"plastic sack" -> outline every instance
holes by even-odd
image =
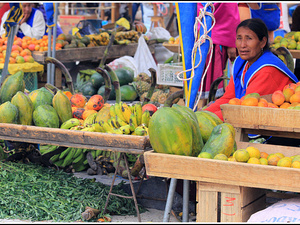
[[[143,72],[151,76],[151,74],[149,70],[149,68],[153,68],[153,69],[157,70],[157,66],[146,42],[143,35],[139,38],[138,42],[138,46],[134,56],[134,58],[137,64],[138,74]]]
[[[169,31],[162,27],[155,27],[151,29],[146,35],[149,39],[149,40],[154,39],[163,39],[168,40],[172,37]]]
[[[290,198],[292,199],[288,199],[282,200],[270,206],[263,210],[257,212],[251,215],[251,216],[247,222],[250,223],[299,223],[300,221],[300,198]]]
[[[80,20],[76,27],[79,29],[78,31],[82,36],[92,34],[99,34],[99,32],[93,25],[90,21],[85,20],[81,20],[81,22]]]
[[[115,70],[119,68],[126,67],[130,67],[134,72],[134,77],[137,77],[138,73],[138,69],[137,64],[134,58],[130,56],[124,56],[119,58],[118,58],[108,64],[110,66],[112,70]]]

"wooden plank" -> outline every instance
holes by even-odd
[[[104,55],[104,52],[106,48],[106,46],[100,46],[96,47],[76,48],[57,50],[56,53],[56,59],[64,63],[64,62],[87,61],[98,61],[102,59]],[[108,55],[107,58],[117,58],[128,55],[129,56],[134,56],[135,53],[138,45],[137,43],[131,43],[127,45],[112,45]],[[47,52],[42,52],[34,51],[33,53],[33,57],[36,61],[40,63],[45,64],[45,59],[47,56]],[[150,49],[151,53],[154,53],[154,49],[155,47],[153,43],[152,45],[148,45],[149,49]]]
[[[232,193],[223,193],[222,191],[220,201],[220,222],[241,222],[241,196],[240,194]]]
[[[265,195],[256,200],[252,203],[241,209],[241,220],[237,222],[247,222],[251,215],[257,212],[266,208],[266,197]]]
[[[300,59],[300,51],[298,50],[289,50],[291,54],[293,57],[293,58]]]
[[[276,108],[259,107],[251,106],[242,106],[236,105],[224,104],[220,106],[222,111],[223,117],[225,122],[232,124],[234,127],[249,128],[258,129],[260,125],[261,127],[264,126],[270,129],[280,131],[290,131],[290,128],[300,128],[300,119],[296,119],[300,117],[300,110],[291,110]]]
[[[0,135],[2,139],[9,140],[14,140],[18,139],[26,142],[39,143],[55,143],[58,145],[66,146],[70,145],[83,145],[96,146],[99,148],[105,147],[127,149],[137,149],[144,150],[150,146],[149,136],[140,136],[124,135],[112,134],[96,132],[90,132],[71,130],[67,130],[56,128],[50,128],[31,126],[11,124],[0,123]]]
[[[180,179],[209,182],[229,185],[233,185],[258,188],[282,190],[287,191],[300,192],[300,170],[295,168],[290,168],[242,163],[209,159],[194,157],[157,153],[153,151],[149,151],[144,153],[147,175],[154,176]],[[283,146],[281,152],[285,152],[286,150]],[[276,177],[276,182],[274,181],[274,177]]]
[[[196,218],[196,222],[218,222],[218,213],[217,215],[218,209],[218,193],[213,191],[208,191],[202,190],[199,188],[199,184],[197,181],[197,193],[196,191],[197,196],[197,200],[196,213],[197,211]]]
[[[242,128],[242,133],[243,131],[244,135],[249,134],[258,134],[268,136],[286,137],[287,138],[300,138],[300,133],[296,132],[294,132],[295,129],[291,132],[287,130],[290,130],[290,128],[285,129],[288,131],[280,131],[270,130],[258,129],[254,129]]]

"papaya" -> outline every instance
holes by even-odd
[[[235,141],[233,133],[230,127],[225,122],[214,127],[209,138],[205,144],[204,145],[201,152],[206,152],[210,153],[213,158],[218,154],[224,154],[228,157],[230,156],[233,151]]]
[[[193,131],[191,127],[190,117],[187,117],[183,114],[174,108],[170,107],[161,107],[154,113],[149,122],[148,131],[150,143],[154,151],[160,153],[161,153],[190,156],[194,156],[196,146],[195,148],[193,145],[195,141],[193,141],[194,136]],[[195,138],[198,138],[201,139],[201,136]]]
[[[172,107],[173,108],[177,110],[181,113],[187,118],[188,118],[188,124],[189,122],[191,129],[192,127],[193,135],[193,151],[192,155],[193,155],[197,156],[201,151],[204,145],[203,139],[201,133],[200,128],[198,124],[198,120],[196,115],[194,111],[191,108],[184,106],[176,104],[173,104]]]
[[[214,119],[217,124],[218,125],[223,123],[223,122],[215,113],[205,110],[203,110],[204,112],[208,114]]]
[[[32,119],[33,114],[33,110],[34,110],[32,101],[31,100],[27,95],[20,91],[18,91],[13,97],[11,101],[12,104],[16,106],[19,112],[18,117],[18,124],[25,125],[32,125],[33,121],[33,117]]]
[[[53,107],[53,106],[46,104],[42,105],[40,105],[34,110],[33,115],[33,122],[35,126],[44,127],[55,128],[59,128],[60,126],[59,121],[59,117],[56,111]]]
[[[56,94],[54,96],[52,102],[53,107],[56,111],[59,117],[60,121],[61,124],[70,119],[73,117],[72,112],[72,108],[71,103],[68,97],[64,94],[62,90],[58,90]]]
[[[132,82],[133,82],[134,78],[134,72],[131,68],[127,67],[123,67],[119,68],[115,70],[114,71],[119,80],[120,87],[121,86],[126,85]]]
[[[1,104],[6,102],[7,101],[11,101],[12,97],[19,91],[24,92],[25,88],[24,73],[23,71],[19,71],[12,75],[8,75],[5,79],[1,87],[0,92],[0,102]]]
[[[211,134],[212,131],[214,127],[218,125],[216,121],[210,114],[205,111],[196,111],[195,113],[197,117],[198,121],[198,124],[200,129],[201,135],[203,139],[204,143],[206,143]]]
[[[18,116],[19,112],[16,106],[14,105],[9,101],[6,102],[1,104],[0,107],[0,123],[8,123],[17,124],[18,120]]]
[[[29,93],[28,96],[31,100],[33,104],[33,108],[36,109],[39,105],[43,105],[46,104],[52,106],[52,103],[54,95],[44,87],[42,87],[40,88],[35,90]]]

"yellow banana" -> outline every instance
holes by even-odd
[[[121,106],[122,102],[118,103],[115,103],[115,110],[116,114],[119,118],[125,122],[126,122],[126,121],[123,115],[121,110]]]
[[[116,118],[117,123],[121,126],[127,125],[128,123],[122,120],[120,117],[116,116],[115,118]]]
[[[129,106],[124,102],[122,102],[121,106],[121,110],[126,122],[129,123],[129,119],[131,114],[131,110]]]
[[[144,136],[146,132],[146,131],[143,127],[139,126],[137,127],[136,127],[135,131],[134,131],[136,135],[140,136]]]
[[[95,132],[105,132],[105,131],[99,123],[99,122],[96,123],[91,126],[94,126]]]
[[[116,129],[120,127],[119,123],[117,123],[116,117],[111,117],[110,120],[110,124],[113,128],[117,128]]]
[[[140,125],[142,122],[142,107],[141,102],[140,104],[139,102],[135,104],[135,111],[137,123],[137,125]]]
[[[94,112],[96,113],[91,114],[84,120],[83,125],[83,126],[87,127],[85,126],[91,125],[95,123],[95,118],[96,120],[97,114],[99,112]]]
[[[60,128],[63,129],[69,129],[75,126],[80,125],[80,123],[79,119],[75,118],[72,118],[68,120],[63,123]]]
[[[93,126],[91,125],[89,125],[80,130],[83,131],[95,132],[95,130]]]
[[[115,109],[115,105],[111,105],[110,108],[110,115],[111,117],[115,117],[116,115]]]
[[[122,134],[130,134],[131,130],[130,129],[130,125],[128,124],[123,126],[122,125],[119,129],[124,133]]]
[[[130,121],[129,124],[132,123],[136,129],[137,125],[138,127],[136,116],[133,112],[130,117]]]
[[[142,124],[144,124],[147,128],[149,123],[150,117],[150,112],[147,110],[146,109],[142,115]]]
[[[99,121],[100,126],[101,125],[105,132],[109,132],[113,131],[113,129],[109,124],[109,122]]]
[[[123,132],[119,129],[113,129],[110,131],[106,133],[119,134],[123,134]]]
[[[70,130],[80,130],[84,128],[84,126],[76,125],[78,126],[71,127]]]

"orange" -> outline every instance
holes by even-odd
[[[261,158],[266,158],[266,160],[269,154],[265,152],[261,152],[260,154]]]
[[[290,87],[283,90],[283,94],[285,98],[285,101],[288,102],[290,101],[290,97],[296,92],[296,89],[290,88]]]
[[[300,92],[295,92],[295,94],[293,94],[290,98],[290,103],[294,103],[295,102],[300,103]]]
[[[290,83],[286,85],[285,85],[283,89],[284,91],[286,88],[290,88],[295,89],[297,86],[298,85],[294,83]]]
[[[280,157],[274,154],[270,154],[268,157],[268,165],[277,166],[278,161],[281,159]]]
[[[228,159],[228,161],[230,161],[237,162],[235,158],[232,156],[231,155]]]
[[[200,158],[205,158],[212,159],[212,155],[208,152],[202,152],[197,156]]]
[[[260,158],[259,160],[261,165],[268,165],[268,160],[265,158]]]
[[[269,101],[268,106],[270,108],[280,108],[278,106],[273,103],[270,103]]]
[[[253,157],[258,159],[262,156],[260,156],[260,152],[259,149],[256,148],[252,146],[250,146],[246,148],[246,151],[248,151],[250,158],[254,158]]]
[[[291,165],[292,168],[300,168],[300,161],[294,161]]]
[[[12,57],[9,58],[9,63],[11,64],[15,64],[16,62],[16,60]]]
[[[276,153],[274,154],[280,157],[280,158],[284,158],[285,157],[284,154],[280,153]]]
[[[237,162],[247,162],[249,160],[250,156],[247,150],[245,149],[238,149],[234,154],[234,156]]]
[[[244,99],[241,103],[241,105],[248,106],[257,106],[258,104],[258,99],[254,97],[250,97],[246,99]]]
[[[34,51],[38,51],[40,47],[39,45],[36,45]]]
[[[264,101],[259,101],[257,106],[260,107],[268,107],[268,103]]]
[[[228,161],[228,157],[224,154],[220,153],[221,154],[217,154],[213,159],[220,160]]]
[[[233,98],[231,99],[230,99],[228,103],[232,105],[241,105],[241,100],[237,98]]]
[[[277,166],[284,167],[291,167],[292,163],[291,159],[289,157],[285,157],[281,159],[280,159],[277,164]]]
[[[37,45],[33,44],[29,44],[28,48],[30,51],[34,51],[35,50],[35,46]]]
[[[268,103],[268,102],[265,98],[261,97],[259,100],[259,102],[263,102]]]
[[[284,102],[282,105],[281,104],[279,108],[287,109],[287,108],[291,106],[292,105],[288,102]]]
[[[255,157],[250,157],[248,161],[247,162],[247,163],[252,164],[261,164],[259,159]]]

